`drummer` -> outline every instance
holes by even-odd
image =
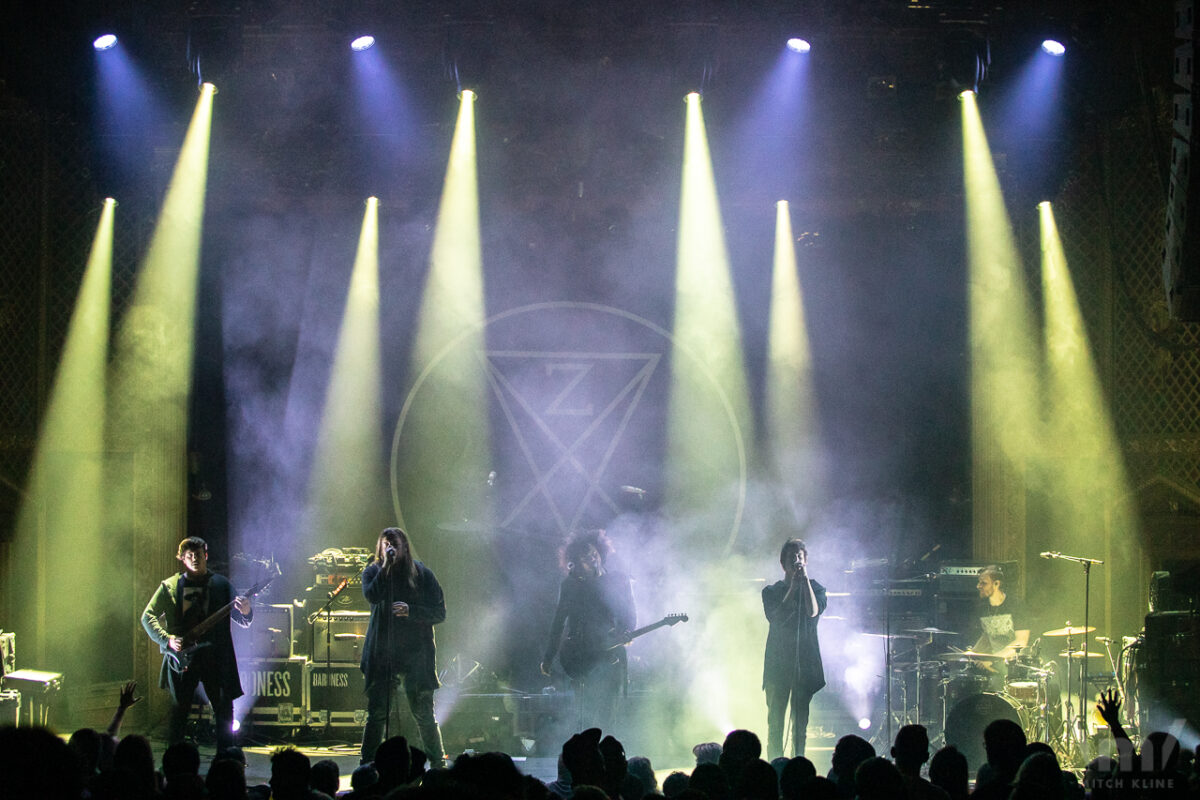
[[[1017,597],[1006,594],[1002,567],[989,565],[979,569],[977,585],[980,601],[978,616],[979,637],[972,648],[974,652],[996,655],[1004,659],[1012,658],[1028,645],[1030,633],[1023,605]]]

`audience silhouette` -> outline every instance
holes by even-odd
[[[696,763],[691,772],[674,771],[660,785],[648,757],[627,757],[623,743],[595,727],[575,734],[562,744],[557,780],[546,785],[524,773],[509,755],[500,752],[462,753],[449,766],[426,770],[426,754],[398,736],[378,746],[373,761],[359,765],[350,777],[351,790],[339,793],[339,764],[329,759],[312,764],[307,755],[292,747],[280,748],[270,756],[270,784],[247,787],[245,755],[236,747],[217,753],[203,777],[201,752],[192,742],[168,746],[156,771],[150,741],[136,733],[118,738],[122,711],[136,701],[131,683],[124,688],[115,723],[102,733],[90,728],[77,729],[66,742],[46,728],[0,727],[0,796],[6,800],[193,800],[306,800],[382,798],[472,800],[644,800],[663,797],[675,800],[985,800],[1108,800],[1112,798],[1190,798],[1200,796],[1195,754],[1182,748],[1174,735],[1163,732],[1146,733],[1138,749],[1119,721],[1120,699],[1113,691],[1102,693],[1096,708],[1112,733],[1114,751],[1093,759],[1082,772],[1083,780],[1062,766],[1055,748],[1044,742],[1027,742],[1022,727],[1007,719],[991,721],[979,734],[986,760],[979,768],[972,791],[968,760],[955,746],[945,746],[930,756],[930,733],[921,725],[903,725],[890,746],[891,760],[878,756],[872,743],[853,733],[839,738],[834,749],[828,777],[820,777],[811,760],[801,757],[765,762],[759,736],[744,728],[729,732],[722,745],[707,741],[693,747]]]

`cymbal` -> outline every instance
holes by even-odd
[[[968,651],[954,651],[938,654],[935,658],[945,661],[967,660],[980,661],[999,661],[1004,660],[1005,656],[994,654]]]
[[[1043,636],[1059,637],[1080,635],[1093,632],[1097,629],[1093,626],[1085,627],[1079,626],[1074,627],[1066,627],[1044,632]]]
[[[861,635],[874,638],[901,639],[914,639],[917,637],[906,634],[889,634],[883,633],[863,632]]]
[[[1075,651],[1063,651],[1058,654],[1060,657],[1077,658],[1082,658],[1086,657],[1093,658],[1099,658],[1103,657],[1103,654],[1090,652],[1086,652],[1081,650]]]
[[[947,635],[958,635],[956,632],[944,630],[934,627],[924,627],[926,628],[908,630],[905,632],[912,633],[940,634]]]

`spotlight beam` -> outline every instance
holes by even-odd
[[[1045,319],[1045,347],[1048,381],[1048,463],[1042,473],[1052,478],[1054,528],[1064,550],[1073,546],[1078,553],[1091,553],[1102,546],[1100,558],[1108,564],[1136,564],[1141,562],[1138,514],[1131,504],[1132,494],[1122,456],[1122,449],[1105,397],[1051,204],[1047,201],[1038,205],[1042,245],[1042,279]],[[1103,583],[1103,629],[1114,630],[1129,629],[1137,623],[1138,598],[1145,597],[1140,570],[1130,577],[1111,567],[1097,575]]]
[[[106,537],[110,542],[127,539],[126,529],[133,528],[134,561],[145,566],[143,582],[134,588],[139,596],[149,596],[158,577],[176,569],[175,545],[186,530],[188,413],[192,379],[196,298],[215,88],[202,86],[134,291],[130,309],[121,321],[116,334],[108,408],[109,441],[106,470]]]
[[[497,595],[498,569],[485,568],[495,562],[489,533],[495,530],[488,474],[494,469],[489,415],[488,358],[484,334],[485,294],[480,226],[474,92],[462,91],[457,120],[449,154],[408,373],[410,388],[392,442],[392,494],[394,515],[439,566],[438,573],[448,596],[472,598],[460,613],[439,627],[449,641],[469,641],[475,659],[489,660],[505,628],[491,599]],[[480,535],[467,535],[456,529],[465,526]]]
[[[104,545],[104,494],[102,482],[106,402],[105,383],[108,356],[113,238],[116,202],[110,198],[104,203],[44,415],[26,489],[18,512],[14,545],[17,563],[31,566],[30,572],[13,570],[15,595],[22,600],[9,606],[15,610],[13,627],[28,647],[34,663],[51,664],[93,677],[96,669],[88,670],[89,660],[84,654],[102,647],[109,629],[103,622],[105,615],[97,604],[79,604],[80,596],[99,596],[108,577],[100,570],[62,562],[58,555],[65,551],[101,549]],[[72,592],[62,592],[63,579],[70,580]]]
[[[1024,551],[1024,519],[1015,519],[1009,506],[1010,487],[1020,485],[1027,458],[1035,452],[1040,423],[1036,402],[1040,364],[1020,259],[974,93],[961,95],[964,169],[967,220],[969,332],[971,363],[971,407],[975,551],[979,557],[998,558],[1009,555],[1008,548]]]
[[[379,334],[379,202],[373,196],[367,200],[348,289],[318,437],[309,492],[309,518],[307,536],[309,547],[320,548],[329,530],[355,531],[356,538],[384,528],[389,522],[381,411],[381,364]]]

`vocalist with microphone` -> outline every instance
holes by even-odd
[[[814,694],[825,686],[817,629],[819,617],[827,607],[826,588],[809,577],[807,547],[802,539],[788,539],[781,548],[780,559],[785,578],[765,587],[762,592],[763,607],[769,626],[765,650],[763,684],[768,713],[767,757],[773,759],[784,755],[785,717],[790,707],[791,723],[792,756],[804,756],[810,702]]]
[[[383,529],[378,539],[373,560],[362,572],[362,589],[371,611],[361,662],[366,681],[367,717],[361,749],[362,763],[372,762],[379,744],[392,733],[391,722],[399,717],[396,696],[402,690],[418,730],[420,745],[434,767],[443,766],[444,754],[440,729],[434,714],[433,692],[440,686],[437,676],[433,626],[445,620],[446,610],[443,592],[433,572],[416,558],[407,534],[399,528],[391,527]]]

